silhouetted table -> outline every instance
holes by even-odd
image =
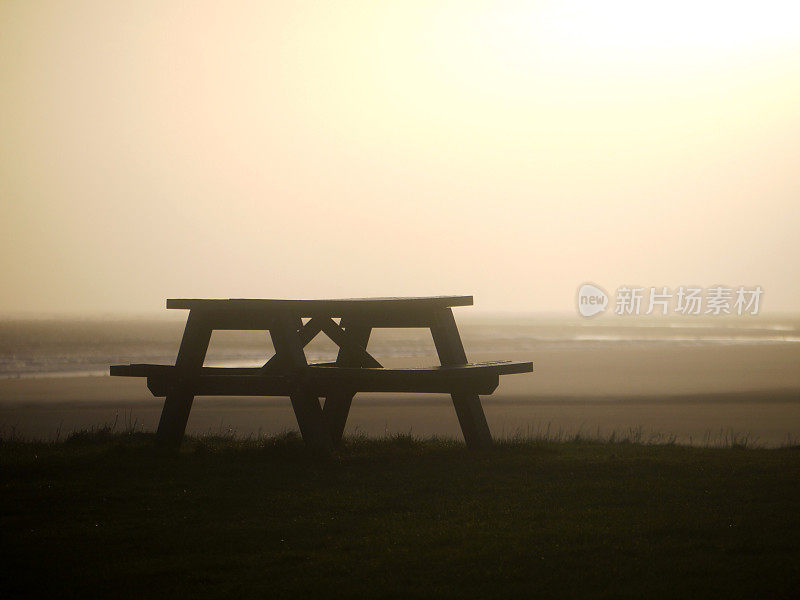
[[[467,447],[480,448],[491,446],[491,436],[478,395],[491,393],[498,387],[500,374],[532,372],[532,363],[504,361],[481,363],[468,363],[451,307],[473,305],[472,296],[444,296],[440,297],[313,300],[236,299],[223,300],[185,299],[167,299],[167,309],[186,309],[190,310],[175,365],[132,364],[111,366],[110,373],[115,376],[146,377],[148,387],[155,397],[166,397],[156,436],[161,444],[180,446],[194,397],[199,395],[258,396],[289,396],[303,439],[313,449],[327,451],[341,440],[353,397],[358,392],[450,393]],[[395,369],[384,368],[366,349],[372,328],[427,327],[431,332],[441,365],[427,368]],[[276,353],[262,367],[248,368],[203,367],[211,335],[214,330],[268,330]],[[308,364],[303,348],[320,332],[326,334],[339,348],[336,362]]]

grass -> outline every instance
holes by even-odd
[[[413,597],[486,598],[497,597],[640,598],[797,598],[800,573],[800,448],[759,449],[732,442],[728,448],[693,448],[670,443],[650,444],[617,438],[601,442],[584,439],[507,439],[490,452],[473,454],[453,440],[393,436],[382,439],[354,437],[332,458],[309,457],[295,433],[251,440],[224,435],[188,439],[178,454],[156,450],[148,433],[100,428],[54,443],[0,439],[0,528],[3,556],[0,560],[0,598],[52,595],[84,597],[145,598],[175,595],[194,598]]]

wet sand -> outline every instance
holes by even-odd
[[[659,435],[694,444],[725,442],[731,435],[744,436],[767,447],[800,442],[800,364],[796,351],[766,346],[754,352],[752,348],[725,347],[711,352],[705,347],[688,346],[665,351],[663,347],[614,347],[602,352],[553,351],[534,353],[535,373],[503,377],[497,392],[483,401],[493,435],[500,437],[543,434],[568,436],[580,432],[588,436],[629,435],[633,431],[644,439]],[[163,400],[151,396],[143,380],[105,377],[63,377],[0,380],[0,429],[29,438],[51,439],[79,429],[113,423],[122,428],[132,422],[147,430],[155,429]],[[390,433],[460,436],[457,420],[447,395],[359,394],[354,401],[346,431],[379,435]],[[288,398],[197,397],[187,429],[192,433],[222,433],[233,431],[240,435],[257,435],[297,429]],[[531,359],[527,356],[504,356],[511,359]],[[496,358],[477,355],[473,360]]]

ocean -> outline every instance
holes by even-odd
[[[766,346],[800,352],[800,318],[731,317],[690,320],[605,318],[596,320],[551,316],[505,315],[459,319],[459,328],[468,354],[502,357],[529,353],[533,361],[537,355],[572,350],[606,352],[609,348],[654,349],[705,348],[709,350],[736,347],[757,353]],[[43,319],[0,320],[0,379],[106,375],[109,365],[138,362],[173,364],[180,343],[184,321],[173,319]],[[213,334],[205,365],[220,366],[260,366],[272,355],[272,345],[265,331],[218,331]],[[381,329],[373,332],[369,345],[370,352],[387,363],[414,362],[436,364],[435,352],[429,332],[421,329]],[[305,349],[309,362],[333,360],[337,348],[322,333]]]

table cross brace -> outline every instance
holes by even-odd
[[[301,326],[297,333],[303,349],[321,332],[325,333],[339,348],[341,352],[357,358],[360,366],[376,368],[382,368],[381,363],[374,358],[356,336],[330,318],[322,317],[312,317],[306,324]],[[261,368],[266,372],[272,372],[283,370],[284,366],[280,354],[276,352]]]

